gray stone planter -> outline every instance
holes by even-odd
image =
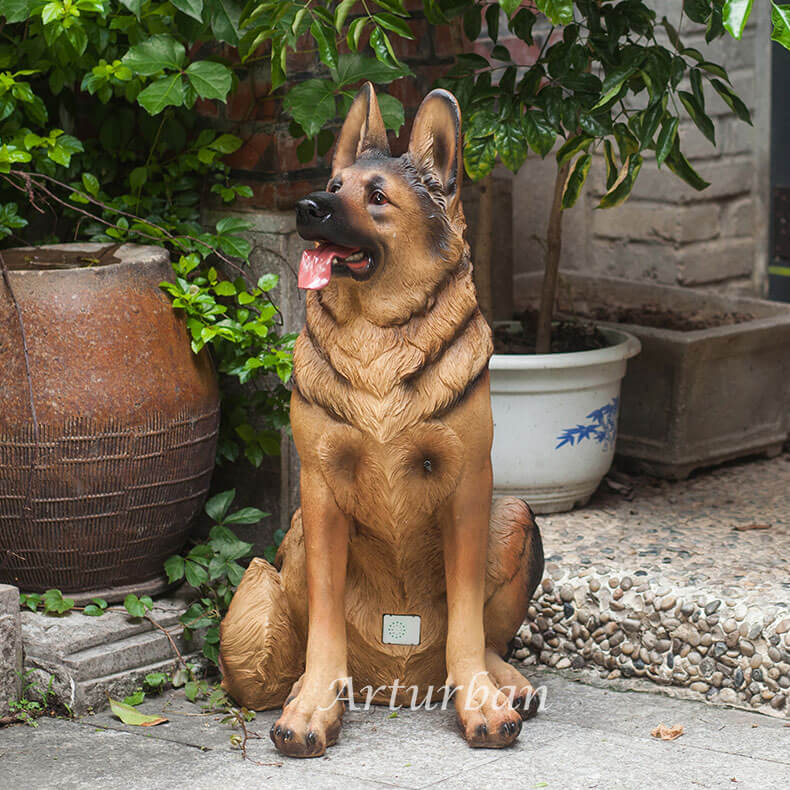
[[[603,307],[636,307],[652,305],[686,315],[706,316],[732,312],[752,315],[752,320],[708,329],[679,331],[628,324],[602,324],[619,327],[635,335],[642,344],[642,353],[630,363],[623,384],[616,454],[632,459],[647,473],[674,479],[685,478],[694,469],[753,454],[775,455],[780,451],[790,428],[790,305],[756,299],[728,297],[709,292],[595,276],[562,273],[558,298],[560,313],[583,313]],[[537,306],[542,273],[517,277],[515,300],[518,309]]]

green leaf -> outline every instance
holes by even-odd
[[[50,159],[66,167],[70,165],[72,155],[84,151],[83,144],[76,138],[70,135],[63,134],[57,137],[55,145],[47,150],[47,154]]]
[[[110,707],[113,714],[119,718],[123,723],[132,726],[153,726],[167,722],[169,720],[160,716],[143,714],[132,706],[116,700],[109,698]]]
[[[357,0],[342,0],[335,9],[334,14],[334,22],[336,31],[340,33],[345,23],[346,18]]]
[[[61,591],[57,589],[48,589],[42,596],[42,601],[45,613],[53,614],[62,614],[72,609],[75,604],[74,600],[70,598],[64,598]]]
[[[179,555],[172,555],[164,562],[164,569],[168,577],[168,580],[171,584],[184,578],[185,566],[184,558]]]
[[[685,91],[678,91],[678,95],[680,99],[694,123],[711,143],[715,146],[715,129],[712,121],[698,104],[695,96]]]
[[[197,588],[209,581],[209,575],[207,570],[196,562],[189,560],[185,560],[185,576],[187,583],[193,587]]]
[[[658,137],[656,145],[656,161],[659,166],[664,162],[674,146],[677,135],[679,123],[679,119],[674,117],[663,120],[661,131]]]
[[[753,0],[725,0],[722,12],[723,16],[723,23],[726,30],[736,39],[740,40],[750,15],[752,8]]]
[[[719,65],[708,61],[702,61],[698,63],[699,68],[724,80],[730,83],[729,77],[725,69]]]
[[[132,190],[137,191],[146,183],[148,175],[148,168],[143,166],[141,167],[137,167],[132,170],[129,176],[129,180]]]
[[[508,17],[511,17],[521,4],[521,0],[498,0],[499,4]]]
[[[705,103],[705,99],[702,84],[702,79],[700,70],[697,67],[690,70],[690,82],[692,89],[692,93],[696,100],[699,107],[701,107],[704,111]]]
[[[144,0],[120,0],[121,5],[122,5],[132,12],[137,18],[139,20],[141,15],[141,11]]]
[[[210,61],[197,61],[190,64],[185,73],[190,83],[200,98],[205,99],[216,99],[224,101],[232,86],[232,72],[228,67],[222,64]]]
[[[29,594],[22,593],[20,596],[20,606],[25,606],[31,611],[37,611],[39,605],[40,605],[42,596],[34,593],[27,593]]]
[[[127,705],[132,706],[136,706],[141,704],[145,699],[145,692],[141,689],[134,693],[125,697],[123,702]]]
[[[137,102],[151,115],[157,115],[168,106],[180,106],[184,104],[185,98],[184,85],[181,74],[177,73],[171,76],[158,79],[152,83],[137,95]]]
[[[239,24],[241,9],[240,3],[235,2],[235,0],[206,0],[205,4],[211,14],[210,19],[211,28],[217,39],[233,46],[238,45],[240,37]]]
[[[578,157],[567,177],[562,196],[562,205],[563,209],[571,208],[576,202],[580,194],[586,180],[592,161],[592,154],[584,154]]]
[[[617,178],[618,170],[614,155],[613,148],[611,141],[607,139],[604,142],[604,153],[606,165],[606,173],[607,171],[606,182],[607,190],[611,188]]]
[[[130,616],[134,618],[140,618],[145,616],[146,612],[145,604],[139,599],[137,595],[130,593],[124,598],[124,606]]]
[[[748,108],[744,103],[727,85],[713,78],[710,82],[719,95],[725,102],[736,114],[738,118],[752,125],[752,120],[750,112]]]
[[[370,36],[369,41],[370,45],[378,59],[385,63],[392,62],[397,62],[388,37],[383,31],[381,27],[375,27]]]
[[[235,489],[230,489],[215,495],[206,502],[204,509],[207,515],[217,523],[222,523],[235,496]]]
[[[355,52],[359,49],[359,43],[364,28],[369,21],[368,17],[363,16],[353,20],[349,27],[347,34],[347,42],[350,49]]]
[[[87,604],[83,610],[83,614],[87,616],[100,616],[104,614],[104,610],[100,607],[95,604]]]
[[[597,208],[611,208],[622,204],[630,195],[642,164],[642,157],[638,154],[631,154],[625,162],[615,182],[602,198]]]
[[[336,47],[334,42],[334,38],[327,38],[322,26],[318,21],[314,21],[310,27],[310,31],[317,44],[320,59],[333,73],[336,69],[338,64]]]
[[[480,34],[482,29],[482,15],[480,7],[475,4],[468,8],[464,15],[463,22],[464,33],[469,41],[476,41]]]
[[[604,79],[601,90],[603,95],[597,103],[593,106],[592,110],[600,108],[616,97],[619,93],[624,83],[636,72],[636,66],[627,66],[625,67],[618,67],[609,72]]]
[[[509,26],[511,31],[520,39],[524,41],[531,46],[534,42],[532,31],[537,18],[533,12],[523,7],[510,21]]]
[[[504,165],[514,173],[517,173],[527,157],[528,145],[522,125],[514,121],[509,121],[498,124],[494,133],[494,138],[498,153]]]
[[[790,4],[782,5],[778,5],[772,1],[772,11],[771,16],[773,28],[772,30],[771,39],[777,42],[790,51]]]
[[[275,288],[279,282],[279,275],[272,273],[267,273],[262,275],[257,282],[257,286],[263,291],[269,291]]]
[[[690,19],[700,24],[706,24],[711,14],[711,5],[710,0],[683,0],[683,9]]]
[[[474,181],[481,179],[493,169],[496,161],[496,146],[492,136],[477,138],[467,136],[464,146],[464,163],[467,174]]]
[[[545,157],[551,150],[556,139],[556,133],[552,127],[541,114],[535,111],[529,111],[523,116],[522,123],[526,138],[531,148],[538,153],[541,157]]]
[[[658,99],[640,114],[639,142],[640,148],[644,148],[649,147],[665,113],[664,103]]]
[[[242,145],[242,140],[235,135],[229,134],[222,134],[209,144],[210,148],[223,154],[227,154],[235,152]],[[240,194],[239,190],[244,189],[244,187],[235,187],[236,191]]]
[[[572,0],[536,0],[537,9],[545,14],[554,25],[565,25],[570,24],[573,20],[573,4]]]
[[[4,0],[0,11],[0,15],[10,24],[24,21],[30,17],[35,0]]]
[[[199,22],[202,22],[203,0],[169,0],[177,9],[190,16]]]
[[[224,521],[225,524],[255,524],[267,516],[268,514],[254,507],[247,507],[238,510],[226,517]]]
[[[332,120],[336,114],[336,107],[333,84],[329,80],[311,79],[295,85],[284,98],[283,103],[284,109],[301,125],[308,137],[314,137],[328,121]]]
[[[378,95],[379,108],[386,128],[393,130],[397,135],[405,122],[405,115],[402,103],[395,97],[384,93]]]
[[[561,146],[556,155],[558,167],[561,167],[572,159],[579,152],[588,148],[594,139],[589,134],[579,134],[569,139]]]
[[[218,282],[214,289],[215,293],[220,296],[235,296],[237,292],[235,285],[228,280]]]
[[[386,63],[359,53],[344,53],[339,56],[337,68],[337,81],[338,87],[344,87],[364,80],[368,80],[376,84],[387,84],[402,77],[410,75],[411,71],[403,64],[395,65],[391,63]]]
[[[160,34],[153,36],[134,46],[124,55],[122,62],[139,75],[146,76],[151,76],[167,69],[180,70],[185,60],[186,53],[183,45],[169,35]]]
[[[375,21],[384,28],[393,32],[406,39],[414,39],[414,35],[405,20],[401,19],[394,15],[389,13],[379,13],[374,16]]]
[[[485,11],[485,16],[488,36],[495,44],[498,38],[499,26],[499,16],[500,10],[498,6],[494,4],[490,4]]]
[[[92,174],[88,172],[84,172],[81,176],[82,183],[84,188],[87,193],[94,197],[98,196],[100,189],[100,185],[98,179]]]
[[[678,137],[676,137],[673,148],[666,160],[666,164],[672,172],[696,190],[701,191],[711,184],[705,181],[694,169],[680,150]]]
[[[144,679],[145,684],[152,688],[157,689],[164,685],[167,681],[167,675],[162,672],[153,672],[147,674]]]

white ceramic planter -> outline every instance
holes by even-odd
[[[626,360],[640,352],[640,343],[633,335],[614,329],[600,329],[613,345],[592,351],[538,355],[493,355],[489,364],[494,430],[492,456],[495,495],[512,495],[524,497],[536,513],[561,512],[586,503],[610,468],[614,453],[621,382],[626,370]]]

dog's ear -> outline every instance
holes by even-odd
[[[353,164],[366,150],[377,150],[389,156],[390,152],[386,131],[373,86],[370,82],[366,82],[359,91],[353,102],[338,139],[333,159],[332,168],[333,175],[344,168]]]
[[[450,207],[456,202],[460,194],[462,173],[461,114],[457,100],[449,91],[437,89],[428,94],[422,103],[415,118],[409,144],[409,152],[414,162],[418,167],[431,169],[443,185]]]

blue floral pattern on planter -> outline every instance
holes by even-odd
[[[617,428],[617,414],[619,399],[615,397],[608,403],[586,415],[586,419],[591,422],[566,428],[557,438],[558,443],[555,450],[567,445],[572,446],[580,444],[584,439],[591,439],[602,445],[602,449],[609,450],[615,441]]]

